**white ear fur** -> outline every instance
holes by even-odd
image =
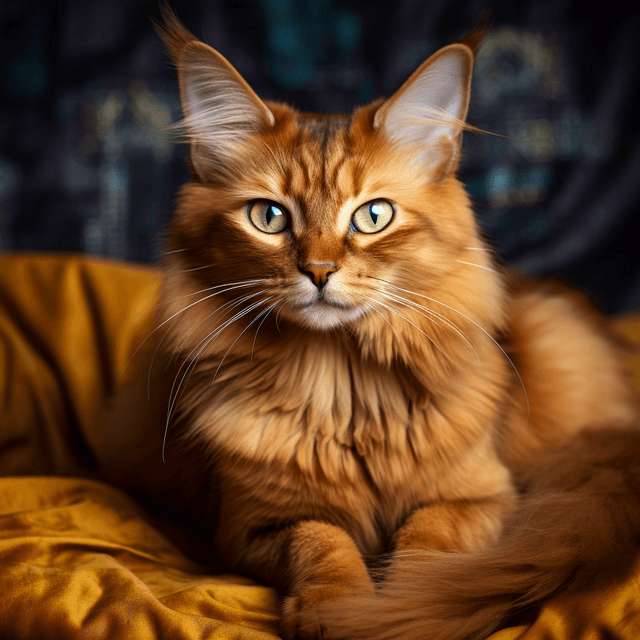
[[[194,169],[201,178],[214,175],[227,176],[232,169],[252,133],[274,124],[274,116],[233,67],[221,54],[203,43],[194,40],[182,49],[177,61],[182,108],[185,118],[182,125],[186,130],[191,146],[191,158]]]
[[[464,44],[457,43],[446,47],[435,53],[416,70],[397,92],[382,105],[375,115],[374,126],[383,131],[391,140],[415,149],[415,159],[427,169],[435,172],[441,178],[456,167],[468,108],[473,62],[473,54],[470,48]]]

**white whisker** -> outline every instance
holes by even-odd
[[[486,266],[473,263],[461,260],[456,260],[456,262],[479,268],[495,273],[499,275],[498,271],[492,268]]]
[[[397,337],[397,332],[393,326],[389,321],[381,312],[371,305],[371,303],[377,303],[378,301],[371,297],[367,295],[367,301],[362,303],[369,309],[377,313],[389,326],[392,330]]]
[[[151,336],[174,318],[190,308],[206,300],[233,289],[247,287],[259,282],[265,281],[267,279],[259,279],[261,280],[247,281],[244,284],[234,283],[238,286],[228,286],[230,287],[204,297],[188,305],[172,315],[157,326],[145,337],[135,350],[120,373],[116,382],[118,382],[137,353]],[[229,285],[226,284],[220,285],[203,290],[197,293],[208,291],[221,287],[226,287]],[[188,297],[196,294],[189,294],[181,297]]]
[[[258,333],[262,325],[270,312],[277,304],[281,299],[279,299],[269,307],[266,311],[266,313],[257,328],[252,345],[250,360],[251,362],[253,358],[253,354]]]
[[[235,298],[226,302],[204,318],[196,325],[192,327],[188,333],[184,337],[184,339],[188,338],[199,326],[212,317],[222,312],[228,312],[236,308],[244,303],[254,297],[269,292],[268,288],[239,298]],[[187,359],[188,359],[198,345],[187,355]]]
[[[150,394],[151,377],[153,365],[159,349],[167,334],[165,333],[160,340],[157,345],[151,360],[149,367],[147,379],[147,399],[149,402],[151,401]]]
[[[205,288],[198,291],[186,294],[177,299],[181,299],[195,295],[212,291],[226,287],[230,287],[230,289],[225,289],[225,291],[237,288],[241,288],[250,286],[264,282],[265,282],[269,279],[263,278],[259,279],[253,279],[235,282],[226,283]]]
[[[463,313],[452,307],[428,296],[407,290],[394,284],[382,279],[371,276],[370,277],[380,281],[394,288],[413,295],[424,298],[430,301],[445,307],[446,308],[461,316],[478,328],[498,347],[510,364],[519,380],[525,396],[528,416],[530,413],[530,406],[527,392],[523,381],[515,365],[511,359],[501,346],[483,327]]]
[[[219,371],[226,357],[230,351],[244,333],[266,312],[270,309],[266,309],[259,313],[240,333],[229,347],[217,367],[210,385],[211,387],[215,381]],[[261,301],[260,300],[260,304],[265,303],[272,299],[272,297],[270,297],[265,300]]]
[[[277,312],[276,314],[275,321],[276,327],[281,335],[282,333],[278,323],[278,319],[280,312],[289,301],[285,297],[283,304]]]
[[[207,334],[189,353],[185,358],[184,362],[188,361],[201,344],[202,346],[195,357],[190,363],[187,369],[188,370],[200,356],[203,350],[225,329],[238,320],[246,315],[259,306],[263,302],[259,301],[253,304],[237,313]],[[179,389],[184,379],[184,375],[174,397],[173,391],[175,386],[175,380],[170,393],[170,400],[171,406],[168,414],[172,412]],[[177,375],[184,364],[180,368]]]
[[[445,317],[443,315],[396,294],[389,292],[380,292],[381,294],[390,299],[394,299],[402,304],[412,309],[421,315],[425,317],[438,326],[440,325],[434,319],[430,317],[431,315],[435,316],[447,326],[458,334],[465,342],[474,353],[478,360],[482,365],[482,361],[479,355],[473,346],[461,330]],[[419,309],[425,310],[425,313]]]
[[[212,265],[208,265],[190,268],[181,270],[174,273],[187,273],[196,271],[200,270],[209,269],[216,266],[215,264],[210,264]]]
[[[193,348],[186,358],[184,362],[187,362],[195,350],[202,344],[195,358],[189,363],[176,389],[176,383],[179,375],[184,363],[180,367],[177,373],[169,395],[169,402],[162,448],[162,460],[165,461],[164,453],[170,420],[180,391],[189,371],[193,369],[203,351],[223,330],[261,305],[264,301],[258,301],[234,315],[233,317],[226,321],[211,332]]]
[[[437,344],[433,340],[432,338],[416,325],[407,318],[403,314],[382,302],[378,300],[374,301],[380,305],[402,318],[411,325],[415,328],[427,338],[438,351],[445,355]]]

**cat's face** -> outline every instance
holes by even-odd
[[[227,306],[228,318],[246,310],[246,319],[260,324],[270,314],[300,326],[325,331],[374,319],[394,328],[400,318],[420,330],[424,315],[410,294],[437,293],[447,279],[459,271],[469,250],[481,248],[465,191],[455,177],[468,102],[473,54],[471,47],[460,43],[441,50],[424,63],[394,96],[355,111],[351,116],[328,116],[300,113],[284,105],[262,102],[221,55],[191,37],[177,22],[164,35],[178,66],[186,131],[190,141],[194,181],[183,189],[171,231],[169,251],[197,283],[193,288],[214,292],[209,306]]]
[[[255,286],[264,292],[264,309],[273,304],[281,317],[315,328],[326,329],[349,323],[368,313],[380,313],[390,301],[379,294],[385,280],[412,289],[417,281],[425,289],[456,263],[454,257],[474,231],[461,187],[451,179],[432,183],[406,153],[395,148],[371,127],[373,108],[357,114],[354,118],[302,116],[279,105],[270,105],[279,125],[266,136],[257,137],[240,163],[241,169],[230,184],[220,185],[196,182],[186,189],[175,225],[176,246],[190,246],[189,265],[195,268],[210,264],[213,268],[193,272],[208,286],[259,279]]]

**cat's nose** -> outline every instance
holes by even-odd
[[[319,263],[311,262],[300,268],[301,271],[306,274],[320,291],[326,284],[330,275],[338,270],[338,267],[332,263]]]

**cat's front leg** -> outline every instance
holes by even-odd
[[[333,638],[331,630],[325,626],[317,614],[317,608],[319,604],[345,594],[354,593],[373,592],[374,587],[361,554],[352,537],[344,530],[339,527],[318,521],[306,521],[296,524],[290,534],[288,551],[289,593],[284,602],[280,632],[285,639],[304,639]]]
[[[447,501],[433,503],[418,509],[412,513],[398,530],[395,537],[395,552],[413,551],[417,550],[462,551],[486,547],[495,541],[502,531],[504,519],[513,502],[513,496],[510,492],[482,499]]]
[[[304,639],[335,638],[325,625],[316,610],[320,604],[345,594],[373,592],[374,588],[361,553],[352,537],[341,527],[314,520],[301,520],[293,524],[283,527],[234,527],[232,521],[218,531],[215,546],[227,561],[228,570],[252,575],[266,583],[277,587],[285,594],[280,625],[280,634],[285,640]]]

